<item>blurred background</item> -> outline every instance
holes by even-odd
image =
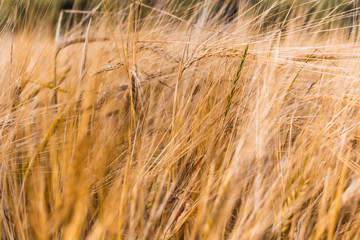
[[[306,18],[305,21],[312,21],[315,19],[322,19],[326,16],[340,14],[341,24],[355,24],[358,20],[359,0],[255,0],[141,0],[142,3],[155,7],[169,10],[173,13],[186,19],[192,9],[202,6],[207,8],[213,16],[217,15],[227,22],[235,18],[237,14],[244,13],[255,16],[266,13],[265,17],[263,20],[263,26],[276,22],[280,22],[286,18],[291,18],[291,15]],[[53,28],[57,21],[61,9],[86,10],[91,9],[102,1],[100,0],[0,0],[0,31],[7,27],[14,28],[20,28],[36,26],[40,23],[46,23],[43,25]],[[122,9],[135,0],[112,0],[107,2],[108,8],[114,11]],[[81,14],[74,14],[74,16],[64,16],[71,19],[72,24],[77,22],[82,18]],[[150,9],[141,9],[141,17],[146,16]],[[288,14],[290,9],[292,14]]]

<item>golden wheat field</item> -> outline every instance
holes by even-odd
[[[15,9],[7,9],[11,15],[0,31],[0,239],[186,239],[360,239],[360,22],[357,7],[338,11],[343,6],[357,1],[343,1],[323,9],[313,10],[317,1],[290,1],[291,5],[282,12],[279,1],[274,1],[265,9],[259,10],[259,3],[251,5],[239,0],[237,12],[229,19],[224,14],[230,1],[199,1],[179,13],[170,1],[165,0],[152,4],[137,1],[115,8],[111,0],[100,1],[89,10],[62,10],[54,27],[46,22],[31,25],[31,16],[17,28]],[[71,16],[79,20],[69,22]]]

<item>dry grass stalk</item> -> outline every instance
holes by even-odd
[[[86,65],[87,55],[89,39],[89,35],[91,24],[92,18],[90,18],[86,32],[84,45],[83,50],[81,62],[79,78],[79,87],[81,86],[82,78],[83,80]]]

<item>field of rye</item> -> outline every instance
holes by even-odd
[[[110,0],[103,0],[88,11],[63,10],[53,28],[45,20],[34,25],[30,19],[38,17],[35,10],[19,25],[21,14],[12,8],[0,32],[0,239],[7,239],[235,239],[360,239],[360,22],[357,7],[345,8],[356,1],[343,1],[339,4],[318,9],[315,1],[291,1],[286,10],[281,10],[279,1],[274,1],[265,9],[256,4],[248,5],[239,0],[238,11],[229,16],[227,4],[207,0],[199,1],[180,13],[176,11],[176,4],[166,0],[150,5],[138,0],[116,9]]]

